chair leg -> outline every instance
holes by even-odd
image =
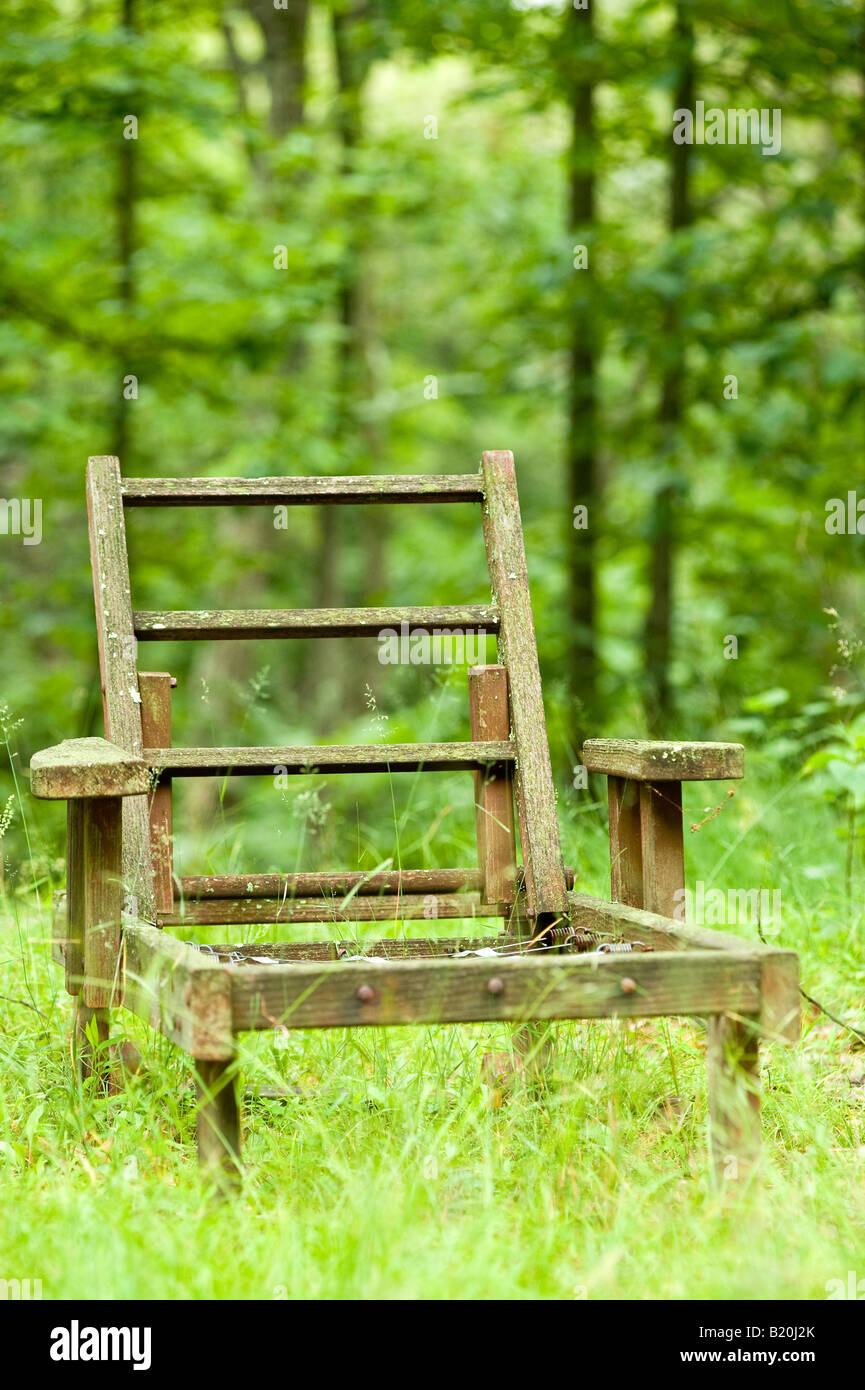
[[[514,1054],[520,1058],[521,1067],[526,1081],[532,1086],[541,1087],[548,1081],[551,1074],[555,1050],[556,1036],[550,1023],[529,1022],[521,1025],[514,1025],[512,1033],[512,1043]]]
[[[715,1016],[708,1019],[707,1052],[709,1092],[710,1141],[714,1173],[719,1182],[746,1178],[759,1157],[761,1142],[761,1109],[758,1036],[752,1021],[726,1016]]]
[[[241,1138],[235,1060],[210,1060],[196,1059],[199,1102],[197,1122],[197,1147],[199,1166],[202,1177],[214,1182],[221,1191],[226,1192],[236,1188],[240,1181],[240,1156]]]
[[[110,1059],[108,1047],[110,1016],[108,1008],[92,1008],[84,1004],[79,995],[76,999],[74,1022],[74,1053],[77,1072],[82,1081],[97,1076],[104,1090],[110,1090]]]

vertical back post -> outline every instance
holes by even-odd
[[[513,904],[516,896],[516,869],[513,791],[510,771],[503,767],[486,773],[479,769],[475,771],[475,807],[479,866],[481,871],[483,901],[490,904],[498,903]],[[510,735],[507,672],[503,665],[489,665],[469,668],[470,722],[472,741],[507,741]]]
[[[151,795],[149,821],[150,829],[150,849],[156,912],[171,912],[174,904],[172,821],[172,788],[170,779],[164,778],[155,788]],[[171,747],[171,698],[172,676],[165,672],[149,673],[141,672],[138,677],[141,700],[141,721],[143,750]]]
[[[88,461],[87,492],[91,554],[106,738],[135,755],[142,752],[140,701],[137,671],[137,645],[134,630],[119,459],[101,455]],[[149,848],[148,796],[123,798],[123,881],[129,893],[131,910],[135,915],[150,916],[155,911]]]
[[[540,922],[567,912],[567,896],[548,744],[513,456],[509,451],[487,451],[482,458],[484,489],[483,526],[492,593],[499,610],[499,656],[508,673],[510,709],[517,755],[515,789],[523,858],[528,913]]]

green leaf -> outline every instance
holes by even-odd
[[[761,712],[776,708],[788,701],[790,697],[789,691],[781,687],[773,687],[759,694],[748,697],[743,701],[744,708],[751,712]]]

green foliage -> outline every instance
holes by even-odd
[[[111,1041],[139,1047],[142,1065],[112,1098],[76,1084],[69,1062],[69,1001],[48,951],[49,917],[13,896],[0,920],[8,949],[0,973],[0,1176],[5,1198],[0,1267],[43,1279],[43,1298],[80,1297],[82,1245],[101,1250],[87,1277],[93,1298],[306,1298],[823,1299],[828,1281],[856,1267],[865,1212],[862,1182],[862,1051],[857,1039],[806,1007],[801,1046],[764,1048],[764,1164],[754,1183],[718,1194],[707,1177],[705,1034],[692,1019],[555,1025],[555,1047],[543,1089],[484,1084],[483,1056],[511,1048],[503,1025],[248,1035],[240,1039],[247,1174],[239,1200],[214,1209],[198,1179],[193,1138],[196,1093],[186,1057],[125,1012],[114,1015]],[[781,943],[799,950],[805,987],[862,1028],[865,944],[861,909],[846,912],[827,806],[802,817],[799,785],[750,782],[688,841],[689,872],[709,883],[772,882],[784,898]],[[588,890],[603,890],[608,872],[606,838],[564,814],[567,854]],[[692,785],[685,800],[694,818],[702,792]],[[472,850],[468,835],[456,849],[457,861]]]
[[[645,618],[653,599],[659,496],[669,495],[673,546],[669,737],[733,737],[747,743],[749,779],[717,816],[689,788],[691,870],[784,887],[786,943],[802,949],[808,983],[855,1011],[864,985],[857,856],[865,803],[865,701],[860,668],[865,538],[826,532],[826,504],[854,490],[864,421],[862,12],[844,0],[621,1],[592,7],[591,31],[566,3],[312,0],[300,75],[286,75],[284,34],[268,38],[264,6],[117,0],[7,0],[0,68],[0,298],[0,496],[43,500],[42,544],[0,532],[1,847],[7,909],[0,1025],[0,1166],[15,1193],[0,1245],[3,1267],[55,1258],[52,1296],[77,1291],[81,1242],[102,1242],[104,1295],[261,1296],[284,1284],[310,1295],[456,1294],[590,1296],[815,1296],[853,1264],[863,1210],[847,1175],[863,1142],[846,1041],[809,1018],[805,1054],[771,1059],[769,1191],[748,1208],[749,1262],[741,1260],[741,1219],[704,1186],[699,1148],[704,1108],[701,1036],[690,1028],[565,1028],[556,1085],[542,1103],[524,1094],[502,1113],[485,1105],[476,1062],[496,1031],[475,1029],[249,1044],[255,1084],[300,1086],[287,1101],[251,1103],[247,1210],[239,1223],[205,1213],[190,1170],[191,1095],[181,1061],[157,1038],[146,1041],[149,1077],[113,1102],[73,1093],[57,984],[33,901],[62,883],[63,807],[30,804],[23,770],[37,747],[102,730],[84,495],[86,455],[119,452],[124,472],[146,476],[472,471],[483,447],[514,448],[565,851],[585,887],[606,891],[606,831],[597,793],[572,786],[584,736],[646,734]],[[265,511],[138,512],[128,519],[134,606],[168,608],[486,601],[489,592],[477,517],[464,507],[293,511],[287,532]],[[173,737],[179,745],[467,738],[466,670],[380,666],[372,644],[152,644],[138,664],[177,675]],[[352,778],[177,787],[175,824],[180,872],[453,865],[474,859],[470,779],[374,778],[359,797]],[[675,19],[692,25],[695,95],[710,107],[782,109],[783,151],[770,159],[749,145],[694,145],[687,163],[692,219],[670,234],[672,107],[689,47],[673,34]],[[596,490],[591,507],[599,680],[592,694],[576,662],[568,596],[579,555],[566,447],[580,385],[596,399]],[[670,1087],[687,1092],[681,1132],[657,1124],[653,1099]],[[595,174],[593,217],[574,214],[574,181]],[[674,428],[662,428],[662,397],[673,376],[681,402]],[[585,339],[598,343],[592,382],[574,381]],[[591,87],[595,128],[589,138],[575,93]],[[590,274],[574,268],[575,245],[587,247]]]

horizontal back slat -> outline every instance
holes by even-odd
[[[481,875],[478,869],[458,868],[422,870],[389,870],[366,874],[358,871],[335,872],[331,871],[267,874],[185,876],[179,879],[180,892],[175,891],[175,897],[186,899],[249,899],[259,897],[281,897],[344,896],[350,892],[362,896],[375,896],[383,894],[442,893],[450,894],[466,890],[481,891]]]
[[[466,633],[497,632],[499,627],[498,609],[492,605],[316,609],[137,611],[133,614],[135,635],[141,640],[234,640],[258,638],[377,636],[383,629],[391,629],[400,637],[405,623],[408,634],[420,630],[432,632],[435,628]]]
[[[307,477],[218,478],[122,478],[122,495],[125,507],[261,505],[312,505],[328,503],[477,502],[484,498],[481,474],[457,475],[362,475]]]
[[[275,775],[283,772],[298,775],[317,771],[339,773],[472,770],[515,761],[515,750],[512,742],[454,743],[371,745],[334,745],[291,747],[174,748],[145,750],[143,755],[151,768],[169,776]]]
[[[212,925],[226,926],[244,924],[377,921],[382,922],[405,920],[495,918],[507,917],[513,909],[507,905],[482,903],[478,892],[462,892],[454,895],[364,896],[357,895],[344,904],[340,898],[288,898],[241,900],[200,900],[184,903],[182,913],[176,902],[174,911],[160,914],[160,923],[165,926]]]
[[[343,896],[352,893],[358,896],[452,894],[464,891],[481,891],[483,878],[478,868],[452,869],[416,869],[390,870],[367,873],[356,871],[319,871],[277,874],[214,875],[184,876],[175,880],[175,900],[247,900],[257,898]],[[565,866],[567,888],[573,888],[575,875],[573,868]],[[522,868],[517,869],[517,886],[522,888]]]

